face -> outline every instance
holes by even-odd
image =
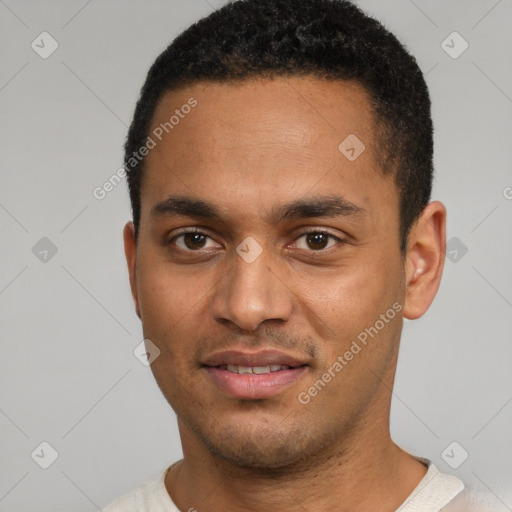
[[[159,387],[178,416],[181,435],[217,457],[244,467],[277,468],[299,462],[333,446],[387,407],[407,294],[407,269],[399,249],[399,196],[392,177],[383,177],[375,164],[380,149],[373,132],[374,122],[365,90],[357,84],[282,77],[271,81],[248,81],[241,85],[201,83],[164,96],[155,113],[150,134],[179,110],[180,118],[147,155],[141,194],[141,214],[138,242],[134,241],[132,224],[125,227],[125,242],[133,294],[145,335],[162,351],[151,366]],[[197,103],[192,109],[182,108],[192,97]]]

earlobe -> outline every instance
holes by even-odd
[[[445,257],[444,253],[445,249],[446,210],[443,204],[437,201],[428,204],[414,225],[411,229],[408,240],[405,269],[405,294],[404,317],[410,319],[416,319],[422,316],[429,308],[438,290],[441,280]]]
[[[135,228],[133,222],[128,222],[125,226],[123,231],[124,247],[128,270],[131,291],[137,316],[141,318],[138,296],[136,273],[136,266],[137,246],[135,234]]]

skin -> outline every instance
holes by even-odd
[[[405,255],[399,249],[399,195],[392,176],[382,176],[376,164],[379,149],[367,92],[357,83],[328,82],[310,78],[287,77],[270,80],[251,80],[238,85],[202,83],[165,94],[153,117],[152,129],[165,121],[192,96],[199,104],[148,154],[142,183],[140,231],[136,241],[132,222],[124,227],[124,243],[136,312],[142,320],[144,335],[159,347],[161,355],[150,365],[160,388],[177,415],[184,458],[168,472],[164,484],[180,510],[293,511],[392,511],[399,507],[426,473],[426,467],[397,446],[389,434],[390,404],[403,318],[417,319],[428,309],[439,287],[444,260],[446,210],[440,202],[431,202],[411,229]],[[210,353],[236,346],[240,348],[277,348],[308,363],[308,368],[291,387],[268,399],[239,401],[220,392],[199,363]],[[403,309],[307,404],[299,403],[298,394],[309,389],[365,329],[371,326],[397,302]],[[269,214],[284,204],[336,194],[363,209],[356,215],[290,218],[277,222]],[[153,215],[152,208],[174,194],[215,204],[222,216],[214,219],[191,215]],[[352,163],[337,148],[349,134],[355,134],[367,147]],[[249,264],[235,250],[249,235],[259,243],[263,253]],[[327,230],[332,237],[319,237],[323,244],[309,243],[305,232]],[[181,228],[199,228],[207,238],[177,237]]]

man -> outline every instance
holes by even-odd
[[[141,319],[151,367],[159,387],[177,415],[184,457],[159,476],[111,504],[106,511],[290,511],[387,512],[468,510],[461,480],[441,473],[428,459],[411,455],[392,442],[389,430],[390,405],[403,319],[419,319],[429,307],[440,285],[444,259],[446,209],[440,202],[431,202],[433,138],[428,89],[418,65],[393,35],[351,3],[337,0],[247,0],[230,3],[187,29],[156,60],[143,87],[124,149],[134,219],[124,227],[124,243],[136,312]]]

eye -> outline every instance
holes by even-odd
[[[336,244],[342,240],[327,232],[321,231],[312,231],[302,235],[297,239],[295,243],[297,248],[307,250],[320,251],[328,249]]]
[[[180,249],[186,251],[195,251],[217,247],[218,245],[211,237],[204,233],[199,231],[186,231],[174,237],[169,241],[169,245],[173,244]]]

